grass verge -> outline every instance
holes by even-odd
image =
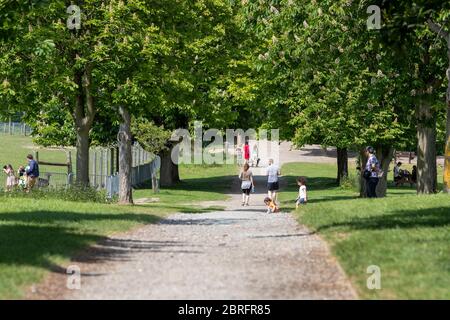
[[[362,299],[450,299],[450,199],[447,195],[417,196],[412,188],[389,188],[388,197],[381,199],[359,199],[353,190],[344,190],[334,184],[336,165],[296,163],[283,166],[283,172],[290,186],[280,195],[284,208],[295,210],[294,201],[298,191],[295,182],[296,176],[307,176],[310,202],[296,212],[300,223],[306,224],[310,229],[319,233],[330,245],[333,253],[337,258],[357,290]],[[368,290],[366,283],[368,276],[367,267],[375,265],[381,268],[381,290]]]

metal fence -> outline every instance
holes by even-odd
[[[28,125],[22,123],[14,122],[0,122],[0,134],[13,135],[19,135],[26,136],[31,134],[32,130]]]
[[[131,178],[133,187],[137,187],[147,182],[151,181],[153,190],[156,191],[159,189],[159,180],[158,176],[161,164],[160,157],[156,156],[151,162],[132,167]],[[114,174],[106,177],[106,183],[105,187],[107,194],[107,198],[111,198],[119,193],[119,185],[120,183],[118,174]]]

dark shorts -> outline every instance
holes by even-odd
[[[268,183],[268,190],[271,191],[275,191],[279,190],[279,186],[278,182],[274,182],[272,183]]]

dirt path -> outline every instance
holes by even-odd
[[[297,223],[290,214],[266,214],[262,199],[265,195],[265,176],[256,176],[256,194],[252,194],[251,207],[241,207],[237,179],[230,200],[223,203],[228,208],[224,211],[199,214],[175,214],[155,225],[149,225],[128,234],[113,237],[98,246],[80,266],[83,274],[81,290],[60,290],[66,283],[66,276],[59,277],[60,284],[52,282],[54,292],[61,291],[60,298],[71,299],[353,299],[357,296],[322,239]],[[262,174],[262,170],[255,170],[254,174]]]

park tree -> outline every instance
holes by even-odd
[[[383,23],[374,28],[370,25],[372,10],[369,2],[325,1],[274,1],[269,4],[265,2],[244,3],[248,23],[267,45],[259,57],[263,76],[275,80],[263,82],[273,90],[266,89],[262,92],[270,92],[268,107],[282,115],[280,124],[299,146],[309,143],[338,146],[338,180],[345,175],[345,148],[356,148],[362,150],[365,145],[374,145],[383,168],[386,174],[395,148],[409,144],[417,138],[411,134],[411,126],[417,126],[420,175],[418,191],[435,190],[435,153],[433,135],[433,128],[428,129],[430,121],[422,117],[437,121],[435,107],[438,103],[441,78],[437,73],[441,63],[435,45],[429,38],[425,23],[415,24],[410,23],[411,16],[437,13],[429,8],[438,3],[411,7],[415,10],[408,11],[406,2],[401,6],[383,1],[376,2],[382,9]],[[377,191],[380,196],[385,194],[387,182],[385,173]],[[366,159],[361,151],[360,163],[364,163]]]
[[[239,43],[242,39],[242,33],[236,32],[232,4],[227,1],[200,0],[191,3],[175,1],[167,2],[113,1],[83,1],[76,7],[67,8],[70,4],[63,1],[27,3],[9,8],[12,15],[10,21],[16,36],[3,43],[1,49],[5,54],[2,58],[2,96],[12,100],[7,105],[16,105],[26,111],[28,119],[41,119],[41,125],[36,126],[44,141],[48,144],[58,139],[57,130],[48,129],[47,124],[75,129],[77,152],[77,180],[85,185],[88,181],[88,155],[92,132],[104,132],[102,124],[95,120],[102,114],[110,115],[111,123],[121,123],[118,137],[122,156],[122,171],[130,170],[131,116],[143,117],[170,130],[188,127],[192,120],[205,120],[211,125],[225,125],[236,118],[230,111],[234,102],[242,99],[244,76],[234,80],[233,70],[241,69]],[[177,168],[170,160],[170,146],[159,151],[163,159],[162,167],[169,166],[169,175],[162,176],[162,184],[169,185],[179,180]],[[123,190],[130,190],[129,172],[123,175]],[[130,193],[120,202],[132,202]],[[69,143],[73,136],[67,135],[67,141],[59,140]],[[103,138],[107,141],[108,131]]]

